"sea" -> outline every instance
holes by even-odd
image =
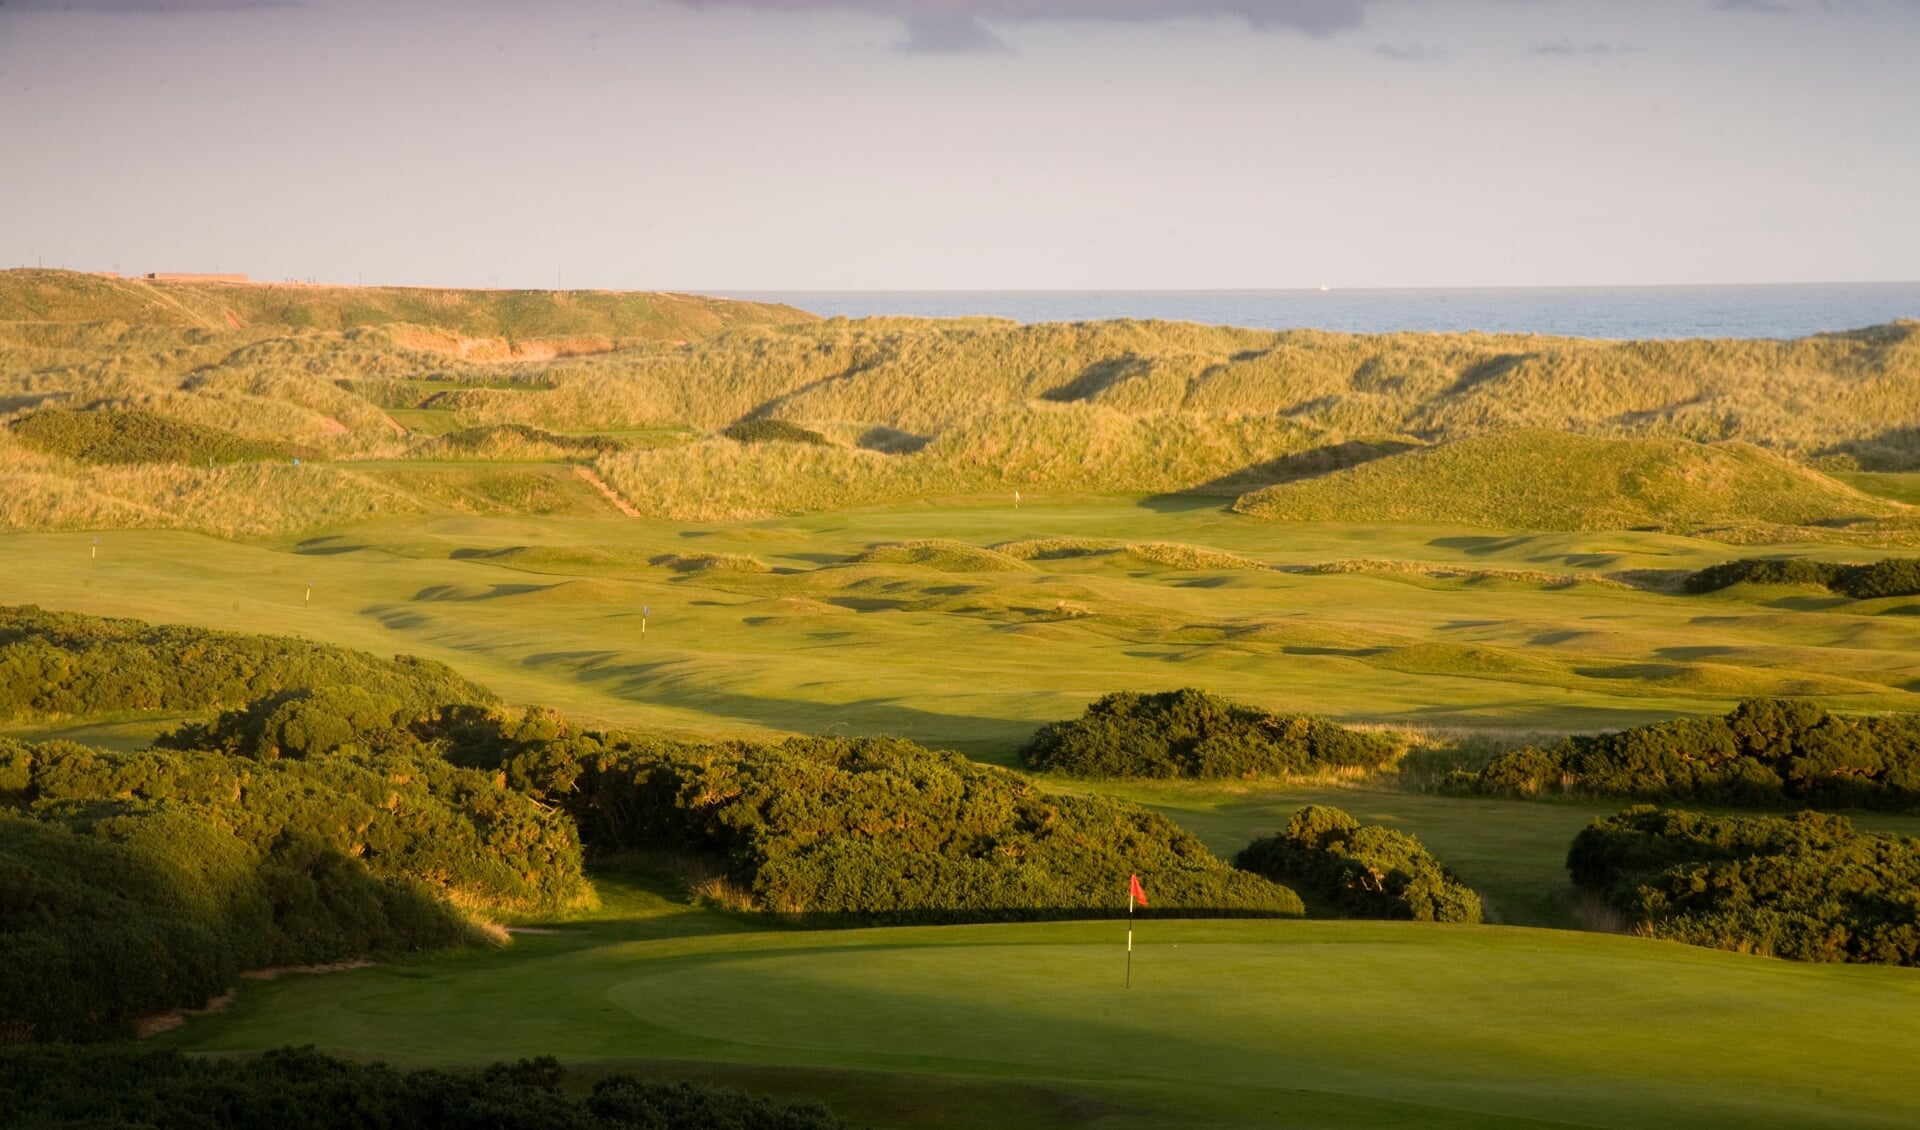
[[[1704,338],[1785,339],[1920,318],[1920,282],[1868,283],[1445,289],[1000,291],[742,291],[716,296],[785,303],[825,316],[997,317],[1022,323],[1073,322],[1123,318],[1172,320],[1266,329],[1307,328],[1351,333],[1446,332],[1530,333],[1620,340]]]

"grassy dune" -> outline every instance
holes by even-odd
[[[329,329],[402,323],[438,328],[466,336],[514,339],[599,335],[612,338],[664,340],[698,337],[737,325],[808,321],[812,316],[788,307],[681,295],[632,292],[469,290],[404,287],[342,287],[117,279],[65,271],[16,269],[0,271],[0,320],[55,322],[129,322],[219,330],[258,326]]]
[[[790,310],[643,294],[296,288],[130,282],[49,271],[0,274],[0,339],[0,416],[54,408],[144,411],[237,449],[276,443],[310,458],[363,461],[406,457],[511,463],[589,462],[642,513],[696,522],[820,512],[955,495],[1038,490],[1235,495],[1279,484],[1248,507],[1270,516],[1333,515],[1352,505],[1393,520],[1452,521],[1493,528],[1721,530],[1723,537],[1898,541],[1916,536],[1894,505],[1860,499],[1787,461],[1812,460],[1829,469],[1920,466],[1920,322],[1782,342],[1598,342],[1525,336],[1283,333],[1152,322],[1025,326],[990,320],[809,320]],[[287,532],[314,528],[318,512],[307,506],[276,520],[195,528]],[[727,432],[814,437],[825,443],[736,443]],[[84,507],[48,518],[55,527],[88,522]],[[1366,509],[1368,489],[1390,493],[1392,505]],[[1578,436],[1620,439],[1618,446],[1577,446]],[[443,435],[492,436],[455,449]]]
[[[730,332],[680,349],[583,358],[569,367],[561,383],[593,384],[604,398],[713,430],[753,412],[856,437],[878,427],[925,438],[996,408],[1038,400],[1099,406],[1128,415],[1281,416],[1340,438],[1410,434],[1452,438],[1513,428],[1549,427],[1602,435],[1666,435],[1705,441],[1741,439],[1796,455],[1843,453],[1871,465],[1896,468],[1914,460],[1920,415],[1920,322],[1784,342],[1706,341],[1617,343],[1512,335],[1344,335],[1307,331],[1273,332],[1125,321],[1070,326],[876,319]],[[539,394],[466,406],[475,415],[540,423]],[[568,427],[560,397],[543,423]]]
[[[1780,540],[1804,527],[1857,528],[1862,535],[1902,536],[1919,529],[1906,506],[1870,496],[1755,447],[1735,443],[1708,445],[1673,439],[1605,439],[1539,430],[1476,437],[1392,456],[1309,480],[1273,486],[1246,495],[1236,505],[1237,511],[1268,520],[1445,523],[1494,528],[1542,530],[1654,529],[1745,541]]]
[[[1004,409],[962,422],[913,454],[888,454],[851,447],[769,443],[746,445],[721,438],[684,446],[613,454],[598,459],[596,469],[646,515],[683,520],[717,521],[837,510],[933,496],[1046,489],[1076,491],[1188,491],[1234,477],[1242,468],[1309,447],[1308,432],[1285,421],[1217,418],[1195,415],[1132,417],[1107,409],[1041,403]]]

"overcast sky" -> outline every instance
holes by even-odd
[[[382,0],[0,0],[0,265],[236,272],[343,282],[705,289],[1244,288],[1915,280],[1920,272],[1920,0]]]

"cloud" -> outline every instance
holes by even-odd
[[[1715,7],[1720,10],[1775,14],[1785,13],[1793,10],[1792,6],[1779,0],[1716,0]]]
[[[1003,53],[1010,50],[1005,41],[971,15],[961,12],[945,13],[918,13],[904,16],[906,39],[900,45],[901,50],[911,53],[938,54]]]
[[[1124,23],[1161,23],[1194,18],[1237,18],[1260,30],[1282,29],[1320,38],[1354,28],[1363,23],[1366,0],[677,0],[693,8],[732,6],[775,12],[853,11],[900,19],[906,32],[903,50],[930,53],[971,53],[1009,50],[1006,43],[992,29],[992,25],[1021,22],[1056,21]]]
[[[1597,42],[1579,43],[1566,39],[1537,43],[1528,48],[1528,54],[1538,57],[1561,58],[1594,58],[1639,53],[1645,49],[1633,44]]]
[[[1374,46],[1373,54],[1395,62],[1420,63],[1437,61],[1444,58],[1446,53],[1442,48],[1424,44],[1397,45],[1384,43]]]
[[[136,15],[193,12],[226,12],[301,7],[303,0],[0,0],[0,14],[18,11],[45,11]]]

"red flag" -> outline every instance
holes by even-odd
[[[1137,874],[1132,874],[1130,878],[1130,897],[1140,905],[1144,906],[1148,905],[1148,901]]]

